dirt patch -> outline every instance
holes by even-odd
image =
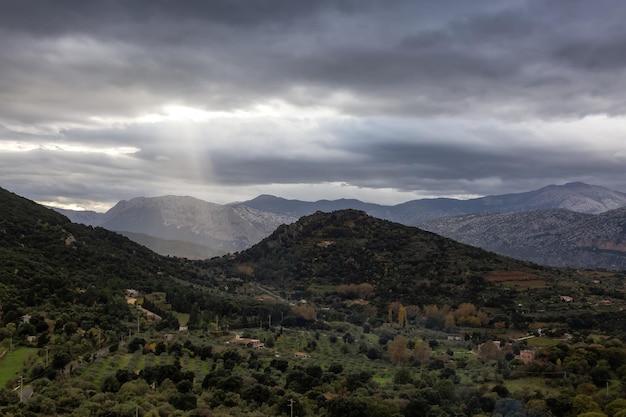
[[[538,275],[520,271],[495,271],[488,274],[485,278],[487,281],[497,283],[508,283],[527,288],[544,288],[546,284],[545,280],[541,279]]]

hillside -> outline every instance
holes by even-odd
[[[600,268],[618,270],[626,270],[626,208],[621,208],[596,215],[577,213],[566,210],[543,210],[519,213],[507,213],[497,214],[487,213],[448,217],[422,223],[420,227],[455,240],[483,248],[500,254],[551,266],[567,266],[585,268]]]
[[[231,291],[225,290],[230,283],[209,275],[199,264],[189,260],[159,255],[119,234],[102,228],[72,223],[67,218],[56,212],[0,188],[0,314],[0,344],[7,342],[13,332],[15,342],[25,342],[28,336],[36,336],[40,345],[61,334],[67,339],[79,332],[87,338],[83,346],[72,349],[72,356],[91,350],[95,341],[93,333],[103,331],[103,340],[118,340],[139,325],[144,328],[150,325],[145,313],[139,314],[127,304],[124,298],[127,289],[133,289],[142,294],[159,293],[150,303],[150,308],[162,318],[157,328],[178,329],[180,323],[171,311],[190,316],[186,320],[190,326],[206,326],[212,315],[221,315],[223,322],[245,322],[246,317],[267,317],[268,312],[289,310],[280,305],[262,303],[245,295],[236,294],[231,284]],[[33,326],[23,326],[20,318],[26,315],[34,316]],[[65,349],[61,341],[52,352]],[[64,325],[72,323],[64,335]]]
[[[361,211],[345,210],[331,213],[320,212],[302,218],[296,223],[279,227],[274,233],[255,246],[238,254],[206,262],[208,268],[218,266],[228,274],[255,281],[287,291],[305,290],[312,286],[370,283],[374,288],[374,297],[382,304],[396,300],[409,304],[447,303],[456,304],[463,302],[489,303],[501,296],[499,287],[488,280],[489,275],[506,271],[532,275],[537,280],[554,285],[566,276],[564,271],[532,265],[501,256],[418,229],[374,218]]]
[[[16,314],[25,314],[36,310],[49,317],[61,312],[72,314],[80,324],[80,317],[88,317],[91,323],[97,316],[99,324],[108,328],[119,326],[119,322],[101,322],[110,319],[123,320],[129,313],[122,298],[125,288],[135,288],[141,291],[172,287],[173,283],[172,277],[196,276],[178,260],[165,258],[131,241],[125,237],[101,228],[95,228],[73,223],[58,213],[0,188],[0,257],[2,261],[0,268],[0,298],[2,306],[4,324],[13,321]]]
[[[138,233],[125,231],[119,231],[118,233],[129,238],[133,241],[142,245],[161,255],[192,259],[205,259],[222,255],[229,252],[222,247],[209,247],[204,245],[178,240],[174,240],[162,239],[142,233]]]

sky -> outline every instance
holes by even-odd
[[[626,192],[626,3],[612,0],[393,0],[279,0],[103,1],[81,0],[0,0],[0,187],[39,202],[65,208],[105,211],[119,201],[141,196],[186,195],[221,204],[251,199],[262,193],[300,200],[351,198],[391,205],[419,198],[445,197],[466,198],[533,190],[548,185],[579,181]]]

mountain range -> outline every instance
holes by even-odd
[[[411,226],[417,226],[457,240],[520,259],[551,265],[616,269],[626,269],[626,253],[622,248],[624,237],[618,226],[626,216],[619,208],[626,207],[626,194],[602,187],[580,183],[570,183],[563,185],[551,185],[529,192],[489,196],[466,200],[443,198],[415,200],[392,206],[364,202],[352,199],[324,200],[309,202],[262,195],[251,200],[224,205],[215,204],[189,197],[168,196],[151,198],[142,197],[120,202],[105,213],[81,212],[57,209],[73,221],[117,231],[161,254],[198,259],[213,257],[246,249],[270,234],[280,225],[293,223],[299,218],[319,211],[328,212],[346,209],[357,209],[375,217]],[[611,222],[612,226],[601,226],[604,221]],[[611,215],[598,215],[614,211]]]
[[[236,207],[244,206],[267,212],[278,213],[298,218],[319,211],[326,212],[350,208],[364,211],[373,216],[407,225],[414,226],[433,219],[450,216],[485,212],[498,213],[520,212],[536,210],[560,208],[580,213],[597,214],[626,206],[626,194],[601,187],[578,182],[561,185],[550,185],[537,190],[520,193],[497,195],[465,200],[446,198],[424,199],[414,200],[392,206],[367,203],[352,199],[322,200],[315,202],[305,202],[297,200],[289,200],[267,195],[262,195],[252,200],[231,204]]]
[[[422,223],[419,227],[464,243],[480,247],[500,254],[545,265],[556,266],[567,266],[596,269],[626,270],[626,207],[595,215],[586,214],[560,209],[555,209],[514,213],[488,213],[446,217]]]

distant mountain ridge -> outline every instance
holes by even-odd
[[[585,214],[598,214],[626,206],[626,194],[603,187],[579,183],[569,183],[564,185],[551,185],[529,192],[489,196],[466,200],[443,198],[414,200],[392,206],[368,203],[353,199],[323,200],[312,202],[286,199],[269,195],[261,195],[251,200],[223,205],[211,203],[189,197],[168,196],[151,198],[140,197],[127,201],[121,201],[114,207],[104,214],[58,210],[75,222],[95,225],[129,235],[138,233],[152,237],[141,242],[158,253],[193,258],[217,256],[246,249],[267,236],[280,225],[293,223],[299,218],[319,211],[328,212],[346,209],[361,210],[372,216],[411,226],[419,225],[432,220],[453,216],[483,213],[510,213],[549,209],[562,209]],[[158,239],[193,243],[203,248],[195,247],[187,252],[180,244],[176,250],[163,249],[172,246],[172,242],[159,242]]]
[[[216,256],[244,249],[259,241],[273,231],[278,225],[296,220],[288,216],[265,213],[249,207],[233,207],[211,203],[188,196],[183,197],[171,195],[151,198],[139,197],[127,201],[123,200],[105,213],[98,216],[87,217],[87,224],[122,233],[162,254],[196,258],[201,254]],[[61,212],[74,220],[85,222],[85,217],[74,217],[67,209]],[[186,242],[194,245],[185,248],[182,244]]]
[[[428,220],[450,216],[485,212],[498,213],[519,212],[544,209],[561,208],[581,213],[596,214],[626,206],[626,194],[603,187],[574,182],[563,185],[551,185],[529,192],[495,195],[465,200],[448,198],[418,199],[392,206],[388,206],[362,202],[358,200],[322,200],[315,202],[307,202],[296,200],[289,200],[278,197],[263,195],[251,200],[232,204],[234,207],[245,206],[260,210],[300,217],[319,211],[332,211],[350,208],[364,211],[370,215],[408,225],[416,225]]]
[[[555,209],[513,213],[484,213],[449,217],[433,220],[420,224],[420,228],[451,238],[460,242],[483,248],[506,256],[551,266],[566,266],[597,269],[626,270],[626,206],[596,215],[580,213],[562,209]]]

